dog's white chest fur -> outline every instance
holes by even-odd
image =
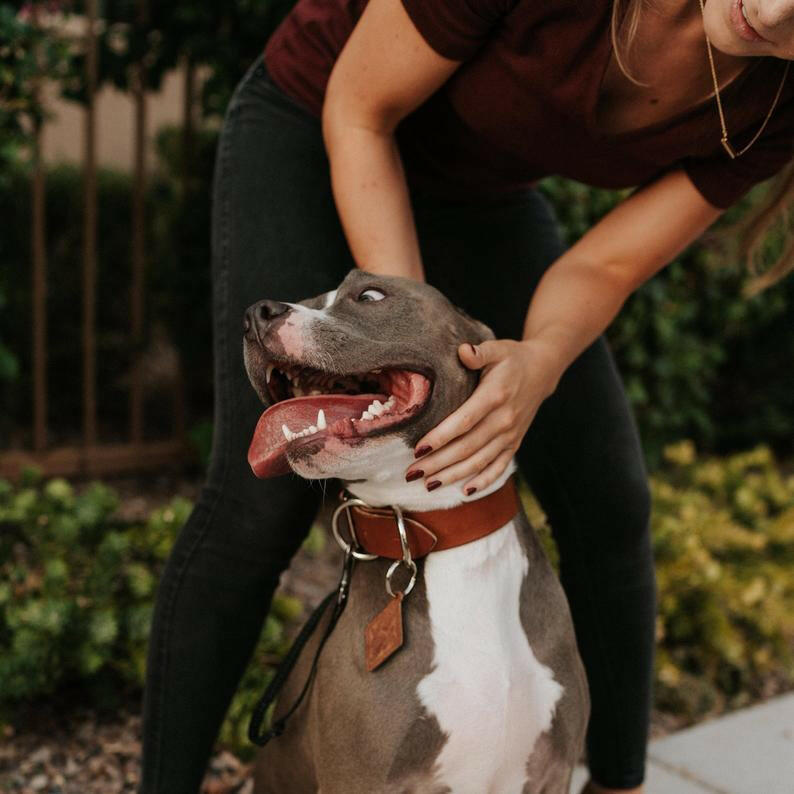
[[[529,563],[517,536],[514,521],[479,541],[429,555],[423,568],[434,644],[434,668],[418,685],[418,695],[425,708],[436,717],[447,738],[438,760],[436,782],[448,786],[454,794],[520,794],[526,779],[526,765],[538,737],[550,727],[557,703],[563,691],[550,669],[537,660],[527,640],[519,615],[520,590]]]

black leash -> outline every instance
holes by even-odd
[[[249,725],[248,738],[254,743],[262,747],[273,738],[282,734],[285,729],[287,721],[298,708],[308,692],[315,675],[319,658],[325,644],[333,630],[347,603],[353,558],[349,548],[345,555],[339,583],[336,589],[330,592],[317,607],[306,622],[279,666],[272,680],[255,706]],[[288,711],[273,723],[264,733],[260,733],[262,725],[268,709],[284,686],[302,651],[328,608],[334,602],[334,607],[329,621],[315,653],[307,679],[298,697]]]

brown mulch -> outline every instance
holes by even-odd
[[[140,718],[137,704],[130,704],[130,711],[105,718],[80,707],[38,706],[14,727],[6,726],[4,736],[0,728],[0,793],[5,794],[133,794],[138,788],[140,772]],[[177,495],[193,500],[197,497],[201,481],[164,475],[153,479],[126,478],[107,482],[122,496],[118,516],[133,520],[142,518]],[[281,592],[298,597],[310,609],[336,584],[341,556],[330,537],[324,550],[318,557],[299,552],[281,581]],[[252,794],[251,766],[220,747],[212,758],[202,789],[202,794]],[[652,732],[654,737],[666,734],[681,727],[681,721],[667,714],[654,713]],[[321,519],[327,524],[330,510],[327,506]],[[334,501],[329,493],[328,506]]]
[[[0,790],[5,794],[132,794],[137,791],[140,777],[140,716],[124,713],[111,720],[103,720],[88,712],[77,712],[67,716],[65,720],[39,715],[25,731],[17,734],[8,729],[0,747]],[[202,789],[202,794],[252,794],[253,788],[250,765],[243,763],[229,752],[220,751],[213,756]]]

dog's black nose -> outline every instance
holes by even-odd
[[[267,329],[268,324],[275,318],[289,311],[290,307],[283,303],[271,300],[263,300],[254,304],[247,309],[244,316],[244,333],[246,337],[251,339],[260,338]]]

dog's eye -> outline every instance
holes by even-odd
[[[360,302],[379,301],[386,297],[384,293],[377,289],[373,288],[370,288],[360,293],[357,300]]]

